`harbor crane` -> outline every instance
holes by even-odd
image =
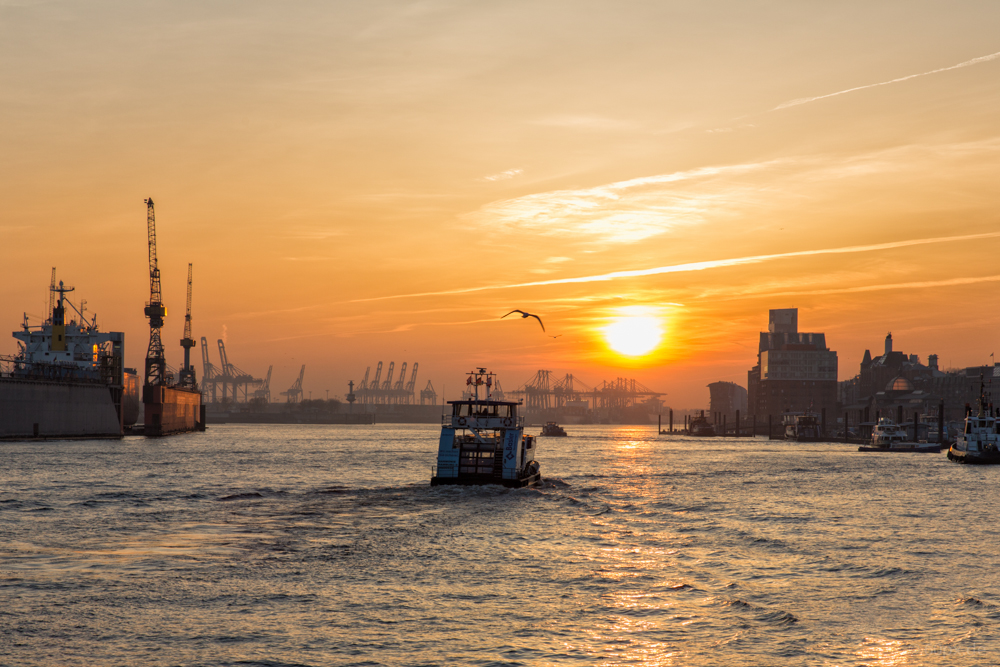
[[[219,370],[210,362],[208,346],[206,337],[201,337],[201,345],[203,365],[203,376],[202,380],[203,386],[207,391],[210,386],[211,394],[211,402],[216,403],[216,389],[217,379],[221,374]]]
[[[145,387],[161,386],[166,384],[167,378],[167,370],[164,349],[161,338],[161,330],[168,311],[162,301],[160,281],[160,274],[157,263],[154,204],[152,198],[145,199],[147,206],[147,221],[149,268],[150,280],[150,299],[143,312],[150,322],[150,338],[145,363]]]
[[[56,267],[52,267],[48,304],[47,317],[51,318],[55,305],[56,277]]]
[[[197,385],[194,367],[191,365],[190,356],[191,348],[196,344],[192,337],[192,277],[193,265],[189,262],[188,269],[186,311],[184,327],[184,335],[180,342],[184,350],[184,362],[179,374],[179,385],[186,388],[195,389]]]
[[[254,400],[266,404],[271,402],[271,397],[269,387],[273,369],[273,365],[270,365],[265,378],[261,386],[254,391]]]
[[[281,395],[287,396],[287,402],[291,403],[295,403],[301,400],[303,392],[303,388],[302,390],[305,367],[303,363],[298,377],[291,387],[286,391],[281,392]]]

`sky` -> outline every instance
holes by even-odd
[[[180,364],[187,264],[194,263],[193,336],[207,338],[217,365],[216,340],[224,338],[231,363],[261,378],[273,364],[272,394],[290,386],[304,363],[306,394],[340,396],[380,361],[420,363],[417,384],[454,399],[467,370],[487,365],[510,390],[544,369],[594,385],[620,377],[635,378],[676,408],[708,408],[708,383],[725,379],[744,385],[770,308],[798,307],[800,331],[822,332],[838,355],[840,380],[855,376],[865,349],[880,350],[890,330],[897,349],[953,368],[985,363],[1000,346],[1000,264],[1000,4],[993,2],[668,2],[512,1],[498,2],[43,2],[0,0],[0,319],[14,332],[24,317],[41,322],[52,266],[105,330],[126,331],[127,363],[141,369],[149,335],[142,309],[149,296],[145,197],[155,200],[159,261],[168,316],[163,333],[170,365]],[[547,331],[534,320],[501,316],[516,308],[540,315]],[[16,353],[15,340],[0,338],[0,354]]]

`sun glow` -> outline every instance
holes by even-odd
[[[616,318],[604,328],[603,333],[609,347],[620,354],[628,356],[639,356],[649,353],[658,346],[663,336],[663,330],[660,319],[649,315],[626,314]]]

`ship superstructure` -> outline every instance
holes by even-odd
[[[468,396],[462,400],[448,402],[452,407],[452,413],[443,417],[437,461],[431,480],[431,486],[448,484],[469,485],[497,484],[517,488],[541,482],[540,465],[533,459],[537,450],[535,437],[524,434],[524,417],[517,415],[521,402],[493,400],[492,389],[497,386],[495,374],[480,368],[468,374],[467,383]]]

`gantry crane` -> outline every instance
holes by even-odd
[[[292,403],[300,402],[303,392],[303,382],[305,367],[303,363],[298,378],[288,390],[281,392],[281,395],[287,396],[287,402]]]
[[[271,402],[271,398],[269,389],[269,385],[273,369],[273,365],[270,365],[266,376],[260,388],[256,389],[254,393],[254,399],[258,401],[266,404]]]
[[[150,299],[144,310],[145,315],[150,321],[150,339],[145,364],[145,387],[165,385],[167,373],[165,355],[160,333],[168,310],[162,302],[160,282],[160,273],[158,267],[156,249],[154,204],[152,198],[146,199],[150,287]]]
[[[179,384],[183,387],[193,389],[197,387],[195,371],[190,361],[190,350],[196,344],[192,337],[192,276],[193,266],[190,262],[188,268],[187,290],[186,311],[184,329],[184,335],[180,342],[181,345],[184,349],[184,362],[179,374]]]
[[[210,387],[211,395],[211,402],[216,403],[216,389],[218,376],[222,373],[210,362],[208,346],[206,337],[201,337],[201,344],[203,364],[203,376],[202,381],[203,387],[207,392]]]

